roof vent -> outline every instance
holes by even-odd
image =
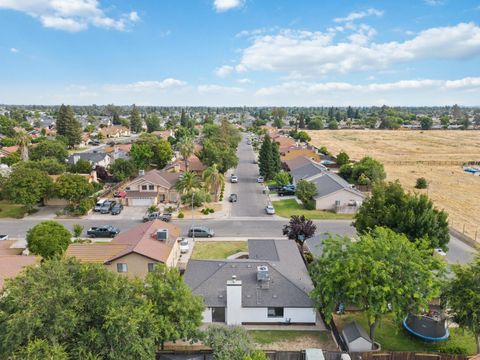
[[[266,286],[268,287],[268,283],[270,279],[269,277],[268,266],[262,265],[257,267],[257,280],[261,285],[262,289],[265,285]]]
[[[166,241],[168,238],[168,230],[166,229],[158,229],[156,235],[156,239],[160,241]]]
[[[236,280],[237,276],[236,275],[232,275],[232,280]]]

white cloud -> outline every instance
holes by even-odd
[[[226,11],[243,6],[244,2],[244,0],[214,0],[214,8],[215,8],[217,12],[222,12]]]
[[[443,0],[424,0],[424,4],[425,3],[428,5],[432,6],[443,5],[445,1]]]
[[[354,27],[354,33],[349,36],[347,41],[334,42],[336,34],[332,31],[327,33],[306,31],[283,30],[274,35],[264,35],[253,38],[250,45],[242,51],[241,59],[235,67],[236,72],[261,70],[285,73],[296,78],[303,77],[313,77],[333,73],[347,73],[372,70],[383,70],[395,64],[409,62],[421,59],[465,59],[480,56],[480,27],[472,23],[460,23],[454,26],[432,28],[419,32],[415,37],[403,42],[395,42],[375,43],[370,40],[375,33],[374,29],[364,24]]]
[[[241,78],[243,79],[238,79],[237,82],[241,84],[249,84],[253,83],[253,81],[247,78]]]
[[[201,94],[220,94],[231,93],[229,94],[240,93],[244,91],[244,89],[243,88],[235,87],[230,87],[213,84],[209,84],[207,85],[200,85],[197,87],[197,91]]]
[[[223,65],[215,70],[215,74],[220,77],[224,77],[230,74],[234,69],[232,66],[227,65]]]
[[[51,28],[73,32],[77,32],[85,30],[90,26],[119,30],[121,31],[126,30],[129,24],[139,21],[140,18],[137,12],[133,11],[128,14],[124,14],[119,17],[115,18],[107,16],[104,11],[100,6],[99,0],[0,0],[0,9],[6,9],[18,11],[25,13],[39,20],[44,27]]]
[[[379,17],[383,15],[384,11],[373,8],[370,8],[365,11],[355,12],[349,13],[346,17],[340,18],[335,18],[334,21],[339,23],[344,22],[350,22],[367,17],[368,16],[375,16]]]
[[[19,50],[16,48],[12,47],[11,49],[10,47],[10,52],[13,53],[19,53]]]
[[[180,87],[186,85],[186,82],[172,78],[168,78],[161,81],[140,81],[132,83],[122,84],[113,84],[105,85],[105,90],[115,92],[128,92],[132,91],[135,92],[139,92],[157,90],[162,90],[171,88]]]

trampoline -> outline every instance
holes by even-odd
[[[403,325],[407,331],[423,340],[430,341],[437,341],[446,340],[449,336],[449,332],[447,327],[445,323],[446,319],[441,320],[437,320],[431,317],[419,315],[408,314],[404,320]]]

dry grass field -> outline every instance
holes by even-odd
[[[399,180],[404,188],[408,190],[427,193],[437,207],[444,209],[448,212],[451,226],[480,241],[480,178],[464,171],[461,164],[468,161],[480,161],[480,131],[457,131],[441,130],[437,131],[381,130],[346,130],[326,131],[308,131],[312,139],[311,143],[317,147],[324,146],[334,155],[343,150],[349,154],[351,159],[358,160],[367,155],[375,158],[384,163],[387,176],[387,180]],[[424,176],[430,184],[427,190],[418,190],[414,188],[416,179]]]

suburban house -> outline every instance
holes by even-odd
[[[333,211],[341,213],[351,213],[356,211],[363,202],[365,195],[356,189],[350,184],[338,175],[330,171],[323,165],[305,157],[301,157],[286,161],[286,165],[290,172],[295,185],[301,180],[305,180],[316,185],[317,194],[314,198],[315,202],[315,208],[318,210],[324,210]]]
[[[161,131],[154,131],[150,134],[152,134],[165,140],[168,140],[169,137],[174,137],[174,131],[172,130],[165,130]]]
[[[313,285],[295,242],[288,240],[248,240],[249,254],[247,259],[217,260],[190,260],[187,267],[184,278],[186,283],[191,287],[194,294],[203,296],[206,309],[203,314],[203,322],[208,323],[225,323],[229,325],[274,323],[281,324],[289,323],[306,324],[315,324],[317,320],[315,307],[308,293],[313,289]]]
[[[145,173],[143,170],[140,170],[138,177],[133,180],[125,186],[126,196],[125,196],[128,206],[146,206],[155,205],[159,203],[177,203],[180,199],[179,195],[175,188],[175,185],[181,174],[162,170],[153,169]]]
[[[24,255],[23,256],[24,248],[15,247],[16,240],[0,240],[0,289],[2,289],[4,285],[5,280],[16,276],[26,267],[37,263],[40,260],[36,256]]]
[[[201,175],[206,168],[206,167],[196,155],[191,155],[187,160],[187,168],[185,162],[182,158],[178,158],[164,168],[164,170],[171,172],[178,172],[183,173],[187,171],[191,171],[197,174],[197,175]]]
[[[98,134],[102,134],[105,138],[116,138],[124,136],[130,136],[130,129],[124,126],[118,125],[112,125],[112,126],[101,128],[98,130]]]
[[[319,154],[318,154],[313,150],[307,147],[298,147],[296,148],[290,149],[285,155],[281,156],[281,160],[284,162],[290,160],[301,157],[305,157],[314,160],[312,161],[320,162],[321,158]]]
[[[116,160],[118,159],[122,159],[129,160],[130,158],[129,154],[131,150],[132,144],[116,144],[112,146],[105,149],[105,153],[109,154],[112,158],[114,162]]]
[[[112,161],[111,156],[105,153],[94,150],[93,152],[88,152],[76,153],[69,156],[68,161],[69,164],[75,164],[81,159],[89,161],[92,166],[92,168],[97,166],[108,167]]]
[[[345,326],[342,332],[342,337],[343,337],[348,348],[348,352],[367,352],[372,350],[372,342],[370,337],[362,327],[358,323],[354,321]]]
[[[173,225],[159,220],[149,221],[117,235],[110,243],[102,244],[95,243],[91,244],[70,244],[66,252],[67,256],[75,257],[83,262],[99,263],[103,264],[112,271],[124,274],[128,276],[144,278],[147,273],[153,271],[156,264],[161,263],[169,267],[175,267],[178,261],[180,254],[178,241],[180,233],[180,229]]]
[[[19,147],[17,146],[7,146],[9,147],[4,147],[0,148],[0,158],[9,156],[10,155],[13,153],[17,152],[19,149]]]

